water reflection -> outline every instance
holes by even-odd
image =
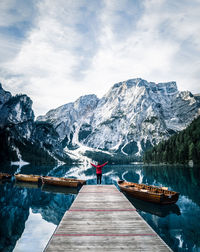
[[[174,251],[200,251],[200,224],[199,220],[200,212],[200,169],[180,166],[153,166],[131,165],[107,165],[103,170],[102,184],[115,184],[117,187],[117,180],[121,179],[138,183],[145,183],[158,186],[164,186],[175,191],[180,192],[179,200],[176,205],[166,206],[161,206],[145,202],[128,197],[132,204],[136,207],[138,211],[150,225],[165,241]],[[46,186],[39,188],[36,185],[16,183],[13,182],[0,185],[0,251],[12,251],[19,239],[16,250],[20,243],[19,237],[25,242],[29,242],[27,238],[28,230],[28,223],[34,223],[33,219],[36,218],[35,224],[43,226],[50,224],[57,225],[62,217],[65,211],[69,208],[75,197],[73,190],[66,191],[61,188],[50,187]],[[55,167],[47,166],[36,167],[28,165],[21,167],[21,173],[30,174],[47,175],[61,177],[61,176],[78,178],[87,180],[87,184],[96,184],[95,168],[88,166],[68,166],[64,165]],[[1,172],[7,172],[14,174],[18,167],[11,167],[1,168]],[[41,237],[31,237],[36,244],[36,239],[42,239],[38,243],[42,244],[44,242],[42,234]],[[21,248],[20,246],[21,251],[26,251]]]
[[[75,194],[57,194],[50,192],[45,192],[43,191],[35,185],[29,183],[28,187],[19,183],[15,184],[11,182],[0,185],[0,251],[4,251],[8,252],[13,250],[16,245],[16,243],[24,232],[26,234],[22,236],[26,241],[26,247],[35,247],[35,239],[38,239],[40,246],[38,251],[43,251],[44,247],[42,244],[46,244],[48,240],[52,234],[54,229],[48,229],[49,226],[56,227],[59,223],[66,210],[69,208],[75,197]],[[48,231],[46,234],[39,236],[35,237],[34,233],[31,234],[32,239],[27,239],[26,233],[34,229],[37,221],[38,228],[46,227]],[[27,226],[24,225],[28,223],[29,228],[27,231]],[[50,223],[54,224],[53,226],[48,224]],[[26,250],[19,250],[22,251],[28,251]],[[19,249],[21,245],[17,248]]]
[[[32,209],[30,208],[29,216],[25,224],[25,229],[20,239],[18,240],[14,249],[14,252],[28,251],[27,250],[27,246],[29,252],[38,252],[44,250],[45,247],[52,234],[55,230],[57,226],[57,225],[54,224],[43,219],[41,215],[38,213],[34,213]]]
[[[182,215],[181,214],[180,209],[178,205],[177,204],[165,205],[154,204],[150,202],[146,202],[138,199],[136,199],[126,194],[125,194],[126,196],[129,200],[136,208],[138,210],[143,212],[148,213],[161,217],[165,217],[170,214]]]
[[[46,185],[46,184],[42,186],[41,189],[41,190],[45,192],[49,192],[68,194],[78,194],[78,191],[80,191],[76,188],[70,188],[58,186],[48,185]]]
[[[135,167],[135,169],[130,170],[126,167],[128,172],[124,173],[124,178],[128,181],[139,182],[161,186],[165,186],[172,190],[180,192],[180,197],[177,205],[169,206],[163,208],[156,205],[154,206],[144,202],[129,198],[143,217],[174,251],[200,251],[200,225],[199,221],[200,211],[200,197],[199,193],[200,185],[200,175],[198,167],[193,169],[181,166],[145,166],[143,167]]]

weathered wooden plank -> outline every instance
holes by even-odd
[[[165,243],[161,239],[143,219],[137,212],[133,206],[122,193],[119,192],[115,186],[111,185],[92,186],[83,186],[76,199],[69,210],[65,214],[60,223],[56,231],[52,237],[45,251],[108,251],[120,251],[124,250],[129,251],[171,251]]]
[[[85,251],[83,252],[90,251],[101,251],[99,252],[106,251],[138,251],[142,252],[144,251],[151,252],[149,251],[156,252],[164,252],[171,251],[160,241],[159,237],[154,237],[154,239],[148,237],[142,236],[131,237],[109,236],[102,237],[96,236],[91,236],[75,237],[56,237],[52,240],[51,244],[46,251],[50,252],[61,251]]]

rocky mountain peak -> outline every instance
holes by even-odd
[[[2,108],[3,104],[7,102],[11,97],[12,96],[10,92],[6,91],[2,88],[2,84],[0,82],[0,110]]]
[[[67,162],[71,162],[69,157],[63,151],[62,145],[60,141],[58,133],[55,130],[52,125],[44,122],[34,122],[34,113],[32,109],[32,100],[26,95],[19,94],[21,95],[12,96],[9,92],[5,91],[0,85],[0,99],[1,103],[0,112],[0,143],[1,147],[0,158],[0,162],[5,161],[10,161],[21,160],[22,157],[24,161],[33,162],[39,162],[37,163],[46,162],[55,163],[61,160]]]
[[[178,92],[177,86],[176,82],[173,81],[171,82],[160,83],[156,84],[155,82],[147,82],[146,80],[139,78],[135,78],[137,79],[131,79],[126,81],[120,82],[116,84],[109,90],[108,94],[112,93],[113,92],[116,94],[120,94],[128,90],[128,89],[132,89],[133,91],[141,89],[144,90],[150,91],[154,93],[161,93],[164,95],[168,95],[173,94]]]
[[[30,121],[34,121],[34,113],[32,109],[32,101],[28,96],[24,95],[18,95],[10,97],[10,98],[3,106],[1,109],[1,113],[0,115],[1,119],[1,123],[3,122],[9,124],[7,123],[19,124],[17,123],[22,123],[32,120]]]
[[[92,110],[96,107],[99,100],[95,94],[91,94],[89,95],[81,96],[81,97],[77,99],[74,103],[74,108],[77,112],[81,112],[81,114],[85,114],[84,113]]]

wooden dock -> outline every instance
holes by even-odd
[[[64,215],[58,227],[49,242],[45,250],[46,252],[65,251],[69,252],[72,251],[102,251],[127,251],[172,251],[157,234],[144,220],[137,212],[133,206],[123,194],[113,185],[84,185],[77,196],[70,209]]]

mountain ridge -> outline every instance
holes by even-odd
[[[200,99],[198,95],[194,95],[188,91],[178,91],[176,82],[156,83],[147,81],[140,78],[136,78],[114,84],[103,97],[99,99],[95,94],[91,94],[79,97],[76,101],[65,104],[47,112],[46,115],[39,116],[36,121],[32,107],[32,100],[26,95],[21,94],[14,96],[9,92],[4,90],[0,84],[0,143],[2,147],[0,161],[14,161],[19,159],[19,152],[24,160],[30,162],[47,162],[54,163],[62,161],[69,163],[74,162],[85,162],[88,158],[100,161],[105,159],[114,162],[123,163],[142,160],[142,155],[144,151],[164,140],[168,139],[171,135],[184,129],[190,124],[190,122],[200,114]]]
[[[61,161],[69,162],[71,160],[63,150],[62,146],[60,143],[59,136],[51,124],[43,122],[41,123],[34,121],[34,113],[32,109],[32,101],[27,95],[23,94],[12,96],[10,92],[4,90],[0,83],[0,144],[1,148],[0,157],[0,163],[2,162],[19,161],[19,163],[24,163],[23,160],[27,161],[31,163],[39,164],[48,163],[55,164]]]
[[[172,134],[185,128],[191,122],[194,117],[199,115],[200,111],[200,103],[198,98],[188,91],[179,91],[175,81],[163,83],[148,82],[140,78],[136,78],[114,84],[102,98],[98,99],[95,95],[83,96],[81,98],[82,102],[78,108],[74,108],[80,98],[71,104],[71,111],[65,110],[67,104],[63,105],[56,109],[57,115],[51,111],[51,116],[48,111],[45,116],[39,116],[36,120],[50,122],[58,133],[67,152],[73,149],[85,146],[97,150],[108,151],[112,154],[120,153],[125,156],[132,155],[136,157],[141,155],[143,151],[161,141],[166,139]]]

